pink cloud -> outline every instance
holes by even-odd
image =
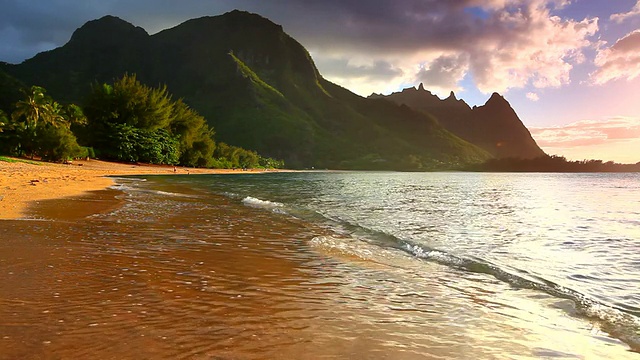
[[[416,82],[424,83],[429,85],[429,89],[437,93],[445,94],[452,90],[460,90],[458,84],[465,75],[468,70],[468,66],[469,58],[463,53],[451,55],[443,55],[421,66],[419,71],[416,75]]]
[[[640,75],[640,30],[635,30],[617,41],[611,48],[600,49],[597,54],[594,62],[599,67],[596,71],[590,74],[591,79],[594,84],[603,84],[616,79],[622,79],[633,80]]]
[[[599,30],[598,17],[573,18],[557,15],[557,11],[569,4],[570,0],[476,0],[436,1],[409,0],[390,2],[381,10],[372,14],[355,5],[354,12],[332,11],[323,26],[322,38],[318,29],[302,36],[306,43],[314,43],[310,48],[322,72],[331,74],[328,58],[342,57],[354,64],[373,64],[377,61],[391,64],[400,71],[392,78],[364,83],[349,75],[328,77],[360,94],[367,94],[385,88],[396,88],[400,85],[423,82],[427,88],[446,95],[450,89],[459,89],[464,78],[470,75],[481,92],[487,93],[531,86],[538,88],[558,88],[571,82],[571,72],[575,65],[585,61],[585,51],[595,48],[597,41],[594,37]],[[359,2],[345,0],[344,4],[355,4]],[[319,4],[327,4],[332,2],[312,2]]]
[[[607,143],[617,142],[640,138],[640,118],[622,117],[614,117],[602,120],[588,120],[572,123],[561,127],[531,128],[530,132],[540,147],[574,147],[589,146]]]
[[[635,5],[629,12],[625,13],[620,13],[612,14],[609,19],[618,23],[621,23],[627,19],[634,16],[640,15],[640,0],[638,0],[638,1]]]
[[[521,88],[529,84],[537,88],[558,87],[570,83],[570,74],[574,64],[584,62],[583,50],[594,45],[589,38],[599,30],[597,18],[586,18],[580,21],[561,18],[550,13],[550,2],[541,0],[521,1],[506,1],[505,7],[497,10],[489,22],[493,36],[478,40],[472,52],[472,60],[471,69],[479,89],[484,92],[494,91],[504,91],[510,88]],[[506,9],[516,6],[520,9],[516,12],[510,12]],[[566,4],[563,2],[557,2],[556,6]]]

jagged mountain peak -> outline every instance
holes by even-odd
[[[456,98],[455,94],[452,90],[448,97],[442,100],[428,91],[420,83],[421,92],[412,87],[385,97],[390,100],[433,115],[445,128],[464,139],[481,147],[498,157],[511,157],[532,158],[543,155],[543,151],[539,148],[507,100],[500,93],[494,92],[484,105],[471,108],[464,100]]]
[[[503,96],[496,92],[494,92],[484,105],[487,106],[500,106],[506,104],[510,106],[508,102]]]
[[[445,101],[457,101],[457,99],[454,92],[452,90],[449,95],[446,99],[443,100]]]
[[[61,47],[41,54],[19,65],[8,67],[10,74],[27,83],[43,85],[50,94],[69,102],[76,102],[85,97],[93,83],[110,82],[126,73],[135,73],[140,81],[148,85],[165,84],[171,92],[205,117],[218,136],[219,141],[257,151],[268,156],[285,160],[289,166],[298,167],[308,166],[368,169],[434,169],[453,164],[461,164],[482,161],[490,156],[487,152],[451,134],[429,115],[384,101],[370,101],[326,80],[319,73],[308,51],[277,24],[257,14],[235,10],[222,15],[196,18],[152,35],[113,15],[89,22],[75,32],[72,41]],[[419,91],[414,86],[409,93],[414,97],[442,103],[438,97],[425,90],[423,84]]]

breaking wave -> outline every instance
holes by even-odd
[[[274,202],[266,200],[263,200],[256,198],[248,196],[243,199],[242,202],[245,205],[251,207],[264,209],[273,211],[274,212],[283,214],[287,214],[284,209],[284,204],[278,202]]]

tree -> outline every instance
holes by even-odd
[[[85,107],[85,113],[94,125],[105,124],[126,124],[140,129],[153,130],[164,128],[169,124],[172,117],[173,106],[171,98],[167,91],[166,86],[154,89],[140,83],[134,75],[124,75],[123,77],[115,81],[113,85],[106,84],[94,85]]]
[[[83,140],[95,147],[98,153],[108,158],[126,161],[143,161],[157,163],[176,163],[173,159],[174,155],[166,157],[159,155],[154,149],[158,147],[164,148],[163,152],[174,154],[173,144],[177,137],[167,131],[171,122],[173,118],[174,106],[166,87],[154,89],[142,84],[137,80],[135,75],[125,75],[120,79],[116,80],[113,85],[108,84],[94,85],[87,101],[85,108],[87,123],[86,131],[79,130],[84,134]],[[166,162],[159,159],[170,159],[170,162]]]
[[[110,145],[100,150],[103,157],[120,161],[133,162],[141,162],[155,164],[169,164],[174,165],[179,163],[180,152],[179,151],[178,140],[167,131],[163,129],[158,129],[153,131],[141,129],[125,124],[114,124],[109,126],[109,131],[105,136],[105,144]]]
[[[37,138],[36,126],[41,119],[49,119],[49,113],[52,109],[49,98],[46,96],[46,92],[44,88],[37,86],[32,86],[29,91],[23,90],[24,99],[18,101],[15,105],[15,109],[11,116],[16,129],[16,134],[19,140],[19,146],[21,150],[28,154],[33,158],[36,145],[36,136]]]
[[[81,107],[75,104],[68,104],[62,106],[59,110],[59,112],[68,124],[72,126],[75,125],[87,125],[87,119]]]
[[[179,99],[173,103],[173,107],[172,118],[169,127],[171,133],[178,138],[181,155],[180,162],[183,165],[195,167],[211,167],[212,163],[213,153],[215,149],[214,132],[207,124],[204,118]]]
[[[71,121],[81,121],[77,105],[62,105],[47,96],[44,88],[37,86],[33,86],[27,91],[23,91],[24,98],[15,103],[15,109],[11,116],[11,122],[0,120],[3,124],[2,128],[9,130],[2,147],[1,151],[17,155],[27,154],[33,157],[39,154],[43,159],[56,161],[65,160],[82,155],[83,150],[78,144],[75,136],[70,129]]]
[[[164,85],[155,89],[142,84],[133,75],[126,75],[112,84],[95,84],[84,108],[87,121],[86,127],[78,126],[78,132],[81,136],[81,140],[94,147],[99,156],[123,161],[165,164],[179,164],[196,167],[259,167],[261,159],[257,153],[240,148],[223,144],[219,147],[213,139],[214,130],[209,127],[205,118],[192,109],[181,99],[174,101]]]
[[[3,132],[3,129],[7,126],[8,126],[9,121],[4,111],[0,110],[0,132]]]
[[[86,151],[78,145],[76,138],[69,128],[65,126],[55,126],[51,124],[41,123],[37,125],[38,129],[37,134],[38,134],[37,141],[38,148],[37,153],[41,156],[43,160],[54,161],[65,161],[73,158],[86,156]]]
[[[0,109],[0,154],[12,154],[17,146],[17,140],[15,134],[15,130],[12,122],[10,118]]]
[[[54,122],[58,120],[55,116],[57,108],[53,106],[51,98],[48,97],[44,88],[37,86],[32,86],[29,91],[24,90],[23,93],[25,97],[23,100],[19,100],[15,105],[15,109],[12,115],[12,119],[17,122],[23,119],[28,127],[35,127],[39,121],[50,122]]]
[[[0,154],[7,154],[16,155],[20,146],[19,139],[18,139],[16,127],[12,119],[8,116],[0,109]]]

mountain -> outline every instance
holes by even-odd
[[[263,155],[283,159],[289,167],[419,170],[440,169],[481,162],[491,157],[486,151],[454,135],[431,116],[419,111],[381,99],[363,98],[323,78],[305,48],[283,31],[282,27],[258,15],[236,10],[219,16],[193,19],[153,35],[117,17],[108,16],[87,23],[75,31],[68,43],[61,47],[42,53],[17,65],[0,64],[0,70],[28,85],[35,84],[45,87],[50,95],[61,101],[82,103],[92,84],[110,82],[126,73],[135,73],[140,81],[151,86],[166,84],[170,92],[179,97],[205,117],[214,129],[219,140],[256,151]]]
[[[447,99],[442,100],[424,88],[422,83],[417,89],[413,87],[388,95],[371,94],[370,99],[385,99],[434,116],[446,129],[465,140],[479,146],[497,158],[515,158],[532,159],[545,155],[508,102],[499,93],[493,93],[489,100],[483,106],[471,108],[465,101],[456,98],[452,91]]]
[[[10,114],[12,110],[14,104],[21,99],[22,99],[23,95],[22,90],[26,87],[22,83],[13,77],[0,70],[0,110],[5,112],[6,114]]]

